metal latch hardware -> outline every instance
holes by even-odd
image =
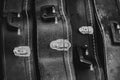
[[[31,52],[30,49],[30,47],[28,46],[18,46],[20,47],[15,47],[13,51],[15,56],[24,57],[29,57]]]
[[[66,39],[59,39],[52,41],[50,44],[50,48],[60,51],[68,51],[71,46],[71,43]]]
[[[79,28],[79,32],[83,34],[93,34],[93,27],[91,26],[83,26]]]

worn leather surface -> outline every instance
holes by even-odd
[[[78,31],[80,27],[85,26],[92,26],[94,28],[93,24],[94,25],[95,25],[94,21],[94,17],[93,14],[94,16],[93,12],[91,16],[90,11],[93,8],[90,9],[90,5],[92,7],[91,4],[92,3],[88,1],[90,0],[74,0],[74,4],[72,0],[66,0],[66,2],[68,14],[70,18],[72,30],[72,34],[73,48],[73,56],[75,69],[76,77],[77,80],[97,80],[96,76],[97,77],[99,77],[97,72],[94,70],[95,71],[91,71],[89,67],[91,67],[88,64],[84,63],[83,64],[80,60],[80,56],[81,56],[85,53],[81,51],[83,50],[82,49],[81,47],[85,46],[83,45],[88,45],[88,47],[89,55],[87,57],[83,57],[86,59],[90,61],[91,62],[93,63],[91,64],[96,64],[96,62],[94,58],[94,52],[95,54],[93,46],[94,43],[93,40],[93,35],[89,35],[85,34],[85,35],[82,34]],[[92,20],[92,24],[91,22],[91,18],[93,18]],[[93,66],[96,67],[96,65]]]
[[[61,13],[61,3],[60,1],[62,0],[36,0],[36,11],[37,27],[37,46],[38,62],[39,70],[41,79],[44,80],[74,80],[75,76],[72,61],[72,53],[71,51],[72,47],[67,51],[58,51],[51,48],[50,47],[50,43],[55,40],[60,39],[65,39],[71,42],[71,35],[72,37],[71,32],[70,25],[66,23],[66,19],[65,21],[62,11]],[[40,15],[40,10],[42,6],[46,6],[44,5],[55,5],[59,7],[60,14],[59,12],[59,14],[61,18],[57,21],[59,22],[55,24],[55,22],[54,21],[49,23],[46,23],[41,20]]]
[[[63,4],[65,16],[64,15],[62,11],[61,0],[35,0],[35,4],[30,7],[31,3],[30,1],[29,6],[27,12],[29,12],[29,26],[28,26],[26,13],[25,12],[25,7],[26,5],[24,0],[5,0],[5,2],[3,10],[3,14],[1,12],[0,15],[0,27],[1,33],[0,37],[1,37],[2,41],[0,44],[2,45],[0,51],[2,52],[0,60],[1,62],[2,67],[0,67],[4,71],[0,72],[0,80],[56,80],[96,80],[100,77],[102,77],[101,80],[120,80],[119,73],[120,75],[120,53],[120,44],[119,37],[115,40],[119,40],[118,41],[112,40],[115,38],[111,29],[113,29],[110,27],[114,27],[113,23],[117,23],[119,26],[120,20],[120,7],[119,5],[120,1],[118,0],[94,0],[94,2],[88,2],[92,0],[63,0]],[[58,6],[58,12],[59,16],[58,23],[53,22],[55,21],[47,22],[47,23],[41,20],[41,7],[47,5],[53,5]],[[71,44],[71,48],[67,51],[59,51],[51,48],[50,45],[51,42],[58,39],[64,39],[68,40]],[[14,55],[13,50],[14,48],[20,46],[24,46],[30,46],[31,50],[31,56],[26,58],[19,57]],[[88,47],[89,55],[84,57],[86,59],[90,61],[90,62],[94,64],[94,71],[91,71],[89,65],[80,61],[80,56],[84,55],[83,54],[82,49],[84,45],[88,45]],[[94,44],[93,35],[84,35],[79,32],[79,28],[83,26],[90,26],[93,25],[93,29],[95,30],[94,37],[95,35],[95,46]],[[23,14],[22,18],[15,19],[15,22],[12,15],[10,15],[14,13],[15,14],[19,13]],[[96,65],[95,54],[95,53],[100,63],[100,67],[98,69],[98,65]],[[17,33],[19,26],[21,29],[21,35],[18,35],[18,31]],[[100,74],[98,70],[100,68],[101,72],[101,76],[98,75]],[[91,16],[90,10],[91,11],[93,11]],[[107,73],[107,76],[104,76],[105,73]],[[103,77],[107,77],[108,78],[103,78]],[[93,5],[94,3],[94,6],[90,6]],[[6,16],[1,16],[2,15],[4,15]],[[33,8],[32,10],[30,9]]]
[[[111,25],[113,28],[112,24],[115,22],[117,22],[119,25],[120,17],[119,10],[119,6],[116,5],[119,5],[119,0],[117,3],[116,1],[118,0],[95,0],[95,4],[96,10],[99,20],[101,24],[101,30],[103,33],[103,35],[104,39],[103,37],[105,48],[106,64],[107,68],[107,72],[108,80],[120,80],[119,73],[120,75],[120,60],[119,62],[120,56],[120,47],[119,43],[116,43],[112,40],[114,36],[112,36],[111,29]]]
[[[22,12],[21,8],[23,4],[22,4],[20,0],[20,2],[18,1],[11,0],[13,1],[13,3],[11,2],[10,4],[10,0],[6,0],[8,1],[4,8],[6,11],[3,10],[3,14],[9,14],[5,16],[1,16],[4,18],[2,18],[3,22],[1,27],[2,33],[2,38],[1,38],[3,43],[2,46],[3,44],[2,50],[3,48],[2,60],[3,72],[4,78],[0,80],[35,80],[35,74],[34,76],[35,72],[32,70],[35,69],[33,59],[33,54],[31,44],[32,46],[32,39],[31,41],[32,34],[32,30],[31,32],[33,25],[32,27],[32,23],[33,23],[31,19],[29,19],[29,24],[27,23],[26,14],[24,13],[19,17],[23,16],[24,16],[24,18],[22,17],[22,19],[21,19],[16,16],[17,17],[8,15],[13,13],[16,14],[18,14],[20,11],[20,15]],[[23,57],[15,56],[13,51],[15,47],[19,47],[17,46],[29,46],[31,50],[31,56],[29,57]],[[11,17],[10,19],[18,18],[17,19],[19,20],[17,21],[18,20],[14,21],[13,19],[13,22],[9,22],[8,18]],[[22,29],[20,31],[20,35],[18,35],[18,28]],[[30,33],[28,31],[29,29]],[[16,4],[19,3],[18,5]],[[15,26],[18,25],[20,26]],[[20,3],[21,5],[19,5]],[[29,38],[29,42],[28,40]],[[29,25],[31,26],[28,26]],[[28,37],[29,36],[31,37]]]

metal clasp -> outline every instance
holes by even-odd
[[[50,48],[60,51],[68,51],[71,46],[71,43],[66,39],[59,39],[52,41],[50,44]]]
[[[29,57],[31,52],[30,49],[30,47],[28,46],[18,46],[20,47],[15,47],[13,51],[15,56],[24,57]]]
[[[79,32],[83,34],[93,34],[93,27],[91,26],[83,26],[79,28]]]

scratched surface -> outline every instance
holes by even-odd
[[[117,0],[95,0],[96,7],[98,16],[100,21],[101,22],[104,33],[103,33],[105,45],[106,54],[105,52],[106,58],[107,72],[108,76],[108,80],[120,80],[120,45],[118,44],[114,44],[112,41],[111,32],[110,34],[111,21],[119,22],[120,20],[119,9],[118,9],[115,1]]]
[[[67,39],[67,32],[66,27],[68,27],[64,24],[67,22],[62,21],[62,18],[59,20],[57,24],[55,24],[55,22],[50,23],[46,23],[41,20],[40,17],[40,12],[41,6],[46,5],[58,5],[60,9],[60,3],[61,2],[57,2],[61,0],[36,0],[36,10],[37,26],[37,42],[38,52],[37,50],[38,57],[38,61],[40,72],[39,70],[40,74],[40,78],[43,80],[74,80],[73,77],[74,77],[73,72],[74,72],[71,66],[72,64],[70,63],[72,63],[70,59],[71,54],[70,54],[71,52],[68,53],[69,49],[68,51],[58,51],[54,49],[50,48],[50,43],[55,40],[62,39]],[[59,5],[57,4],[59,3]]]
[[[33,43],[31,42],[31,38],[29,38],[29,41],[28,41],[28,32],[27,32],[30,29],[31,32],[31,29],[32,29],[32,23],[30,22],[30,24],[29,24],[30,26],[28,26],[28,23],[26,27],[26,20],[22,18],[21,22],[22,22],[22,26],[19,26],[20,28],[25,28],[21,30],[21,35],[18,35],[18,32],[17,32],[18,31],[18,28],[14,24],[21,25],[21,23],[20,24],[16,21],[15,22],[13,21],[12,24],[9,24],[10,22],[6,20],[9,17],[5,18],[5,20],[3,20],[4,21],[2,25],[2,33],[3,34],[2,37],[3,37],[3,56],[2,56],[2,60],[3,60],[3,67],[4,67],[4,79],[1,79],[1,80],[35,80],[35,77],[34,77],[34,71],[33,71],[33,68],[34,68],[33,55],[31,54],[31,56],[30,57],[24,58],[23,57],[19,57],[14,55],[14,52],[13,51],[15,47],[17,47],[23,45],[27,46],[30,43],[30,45]],[[10,2],[9,2],[9,5],[7,4],[6,9],[5,9],[6,11],[4,11],[10,13],[12,12],[14,13],[14,11],[17,12],[21,11],[20,9],[21,9],[22,6],[21,6],[21,2],[20,5],[19,4],[17,5],[18,2],[19,0],[16,0],[17,2],[15,2],[15,0],[11,0],[11,2],[13,2],[13,4],[12,3],[10,4]],[[15,4],[15,6],[13,7],[13,4]],[[10,0],[7,0],[7,1],[10,1]],[[20,0],[20,2],[23,0]],[[11,7],[8,7],[8,6],[11,6]],[[16,9],[18,9],[17,11]],[[12,18],[13,16],[11,16]],[[31,34],[30,37],[31,37]],[[16,14],[18,14],[16,13]],[[25,15],[27,15],[25,14]],[[18,19],[17,17],[16,17]],[[30,20],[31,21],[31,19]],[[28,28],[29,27],[29,29]],[[8,15],[9,16],[9,15]],[[14,18],[15,18],[15,17]],[[30,42],[29,42],[30,41]]]
[[[74,0],[74,3],[73,0],[66,0],[67,7],[69,16],[70,18],[72,30],[72,34],[73,48],[73,55],[74,65],[76,76],[76,80],[96,80],[96,76],[95,71],[90,71],[90,69],[85,67],[87,67],[87,65],[84,65],[86,64],[80,62],[80,57],[79,59],[78,54],[82,54],[82,52],[78,52],[77,50],[78,45],[79,47],[78,49],[81,50],[81,48],[80,47],[86,45],[90,46],[89,47],[89,53],[91,58],[92,58],[91,56],[93,55],[93,51],[91,50],[93,50],[92,41],[92,36],[84,35],[79,32],[79,28],[83,26],[88,26],[92,25],[90,23],[91,18],[90,20],[90,14],[88,4],[88,0]]]

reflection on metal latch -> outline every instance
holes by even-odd
[[[50,43],[50,47],[53,49],[60,51],[68,51],[71,46],[71,43],[66,39],[59,39],[55,40]]]
[[[13,51],[15,56],[24,57],[29,57],[30,55],[30,47],[28,46],[18,46],[20,47],[15,47]]]

